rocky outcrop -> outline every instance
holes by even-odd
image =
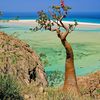
[[[16,79],[20,82],[25,85],[29,85],[32,81],[43,86],[47,86],[48,84],[46,79],[46,75],[42,64],[39,58],[39,56],[37,56],[35,52],[30,48],[28,44],[25,43],[20,40],[17,39],[2,32],[0,32],[0,73],[7,74],[9,74],[16,77]]]

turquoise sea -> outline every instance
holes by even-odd
[[[8,22],[0,22],[0,31],[3,31],[7,33],[20,39],[21,39],[29,44],[30,44],[31,48],[35,50],[37,53],[37,54],[41,56],[41,59],[45,66],[45,69],[47,73],[52,73],[56,71],[59,71],[60,73],[64,73],[65,59],[65,51],[60,41],[54,33],[47,31],[43,31],[33,32],[28,29],[33,26],[30,25],[30,26],[26,24],[20,25],[22,24],[15,24]],[[76,74],[79,76],[86,75],[96,71],[100,70],[100,26],[92,26],[90,27],[84,26],[80,27],[77,27],[74,32],[69,35],[68,40],[71,44],[74,51],[74,55],[75,63]],[[100,23],[100,21],[99,17],[94,17],[96,18],[91,17],[90,19],[89,15],[87,18],[83,17],[77,17],[76,19],[75,14],[74,17],[69,18],[71,19],[67,19],[70,21],[74,20],[74,18],[81,22]],[[33,13],[33,15],[28,14],[27,17],[25,13],[22,17],[22,15],[19,16],[20,19],[26,19],[30,20],[31,19],[35,19],[36,17]],[[16,14],[13,13],[13,14],[3,16],[2,19],[11,19],[18,15],[18,13]],[[66,18],[65,20],[67,20]]]

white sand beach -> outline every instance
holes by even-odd
[[[34,26],[32,25],[37,23],[36,22],[35,20],[10,20],[7,22],[15,24],[23,24],[21,25],[25,24],[27,25],[31,25]],[[78,22],[79,27],[80,26],[85,26],[83,25],[88,26],[99,26],[100,28],[100,24],[98,23],[92,23],[82,22]],[[75,22],[73,21],[62,21],[66,24],[70,24],[68,23],[72,24]],[[0,22],[6,22],[6,20],[4,21],[5,20],[0,20]]]

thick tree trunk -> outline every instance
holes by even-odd
[[[63,45],[66,50],[66,56],[65,69],[65,77],[63,89],[65,91],[73,92],[72,91],[76,92],[75,91],[78,93],[79,92],[78,89],[77,83],[75,70],[74,65],[74,58],[73,51],[71,45],[66,41],[68,40],[65,39],[61,40],[61,41]]]

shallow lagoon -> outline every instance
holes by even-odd
[[[1,25],[2,27],[0,30],[1,31],[3,31],[9,34],[21,39],[26,42],[30,44],[31,48],[33,49],[40,55],[42,54],[41,60],[43,61],[45,65],[45,69],[47,72],[50,71],[60,71],[64,72],[65,55],[65,51],[63,47],[60,42],[60,41],[57,37],[55,32],[43,31],[33,32],[28,29],[32,26],[26,25],[19,25],[8,23],[0,23],[0,27]],[[75,31],[68,36],[68,40],[71,44],[73,48],[74,52],[75,63],[76,73],[78,75],[86,75],[92,72],[94,72],[98,70],[100,70],[100,27],[89,27],[86,26],[82,27],[77,27]]]

